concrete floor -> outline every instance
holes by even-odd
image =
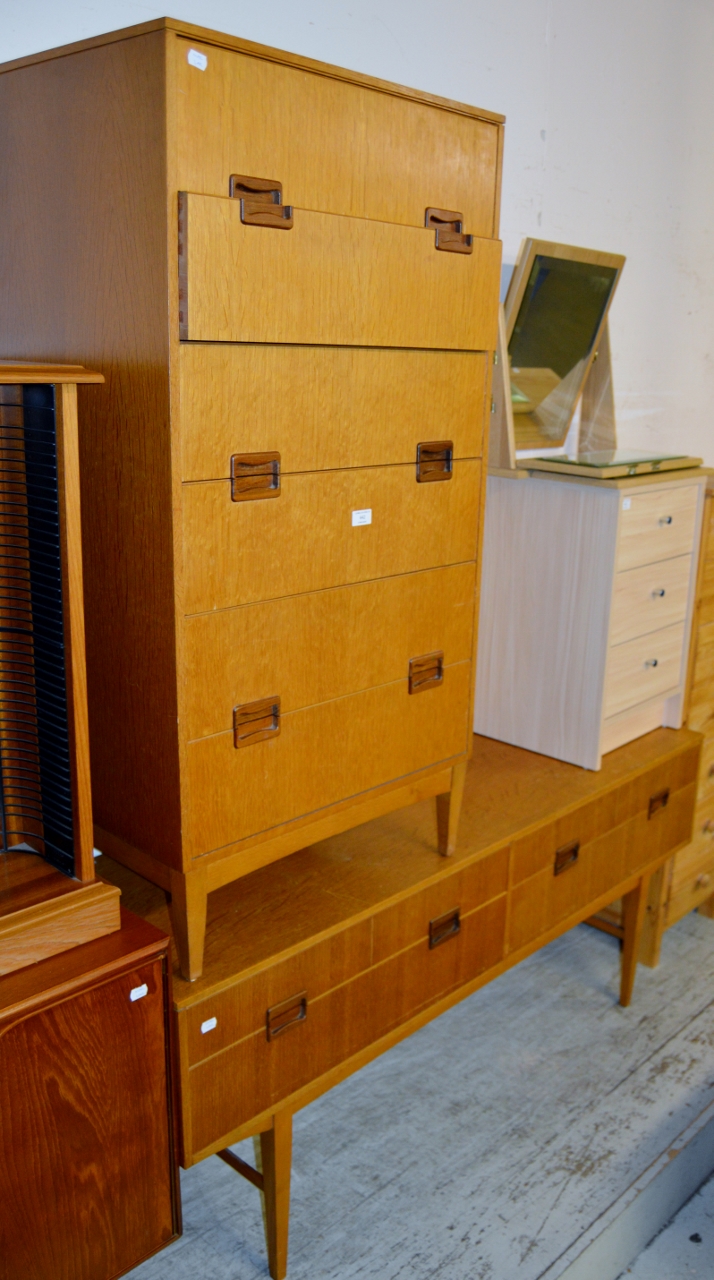
[[[691,1280],[692,1276],[704,1280],[711,1280],[714,1275],[714,1176],[701,1189],[680,1211],[673,1220],[639,1256],[637,1260],[623,1275],[623,1280],[630,1276],[632,1280]]]
[[[561,1275],[568,1256],[645,1171],[714,1099],[714,922],[692,914],[665,935],[661,966],[655,971],[639,967],[632,1006],[624,1011],[617,1003],[619,948],[614,939],[582,925],[465,1001],[312,1104],[295,1117],[289,1280],[489,1280],[528,1280]],[[183,1174],[184,1237],[129,1274],[136,1280],[257,1280],[267,1275],[259,1193],[213,1157]],[[692,1274],[714,1277],[710,1271],[662,1271],[669,1280]],[[641,1280],[659,1280],[659,1273],[631,1271]],[[235,1149],[252,1160],[252,1143]],[[693,1256],[702,1267],[704,1245]]]

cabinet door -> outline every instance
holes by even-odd
[[[433,230],[294,208],[294,224],[290,230],[243,224],[240,200],[181,193],[180,200],[179,265],[181,284],[181,338],[199,341],[290,343],[481,350],[495,349],[501,258],[500,241],[473,238],[472,253],[438,251]]]
[[[158,960],[11,1025],[0,1038],[0,1114],[2,1118],[3,1156],[0,1167],[0,1279],[6,1280],[108,1280],[132,1268],[177,1235],[173,1206],[162,962]]]

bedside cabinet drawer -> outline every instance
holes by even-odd
[[[232,732],[216,734],[188,744],[185,751],[184,844],[190,858],[217,849],[311,812],[317,815],[323,808],[424,768],[465,755],[468,745],[471,662],[464,662],[444,669],[442,682],[411,697],[405,680],[281,715],[275,732],[237,750]]]
[[[616,570],[621,571],[686,554],[692,553],[699,491],[699,485],[690,485],[671,489],[667,487],[641,494],[634,493],[625,495],[621,501],[619,538],[616,561]],[[629,501],[630,507],[624,506]]]
[[[684,622],[609,648],[606,677],[603,716],[607,718],[647,700],[677,688],[682,676],[682,652],[684,637]]]
[[[223,481],[183,485],[185,569],[184,612],[192,614],[471,560],[475,558],[481,490],[482,463],[475,460],[455,461],[450,480],[438,483],[418,483],[413,465],[296,474],[282,477],[279,495],[267,501],[231,501],[230,483]]]
[[[279,450],[282,473],[416,462],[417,444],[432,440],[452,440],[455,458],[482,456],[488,365],[484,352],[257,344],[184,344],[180,346],[182,479],[188,481],[229,478],[231,455]]]
[[[620,572],[615,575],[610,632],[610,645],[616,645],[686,619],[691,573],[691,554]]]
[[[473,236],[470,253],[438,251],[433,229],[336,215],[295,207],[290,229],[245,225],[240,218],[243,201],[182,192],[179,196],[179,225],[182,339],[213,342],[286,343],[472,350],[494,349],[500,281],[501,242]]]

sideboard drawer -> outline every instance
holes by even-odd
[[[497,964],[502,957],[506,914],[506,899],[504,895],[462,919],[460,931],[442,944],[430,949],[426,939],[313,1001],[307,989],[304,1017],[296,1021],[282,1034],[270,1041],[264,1029],[193,1067],[189,1073],[189,1110],[193,1153],[199,1153],[244,1123],[363,1049],[437,999]]]
[[[402,575],[184,618],[184,679],[180,715],[183,740],[192,740],[232,728],[232,707],[279,693],[282,713],[406,678],[411,658],[440,651],[447,666],[470,660],[472,651],[475,580],[475,564],[467,563]]]
[[[631,707],[676,688],[681,680],[684,634],[684,622],[671,626],[613,647],[609,650],[606,678],[603,715],[605,719]]]
[[[231,455],[279,450],[283,473],[415,462],[418,443],[434,440],[452,440],[455,458],[482,456],[488,370],[487,356],[480,352],[257,344],[185,344],[180,345],[182,479],[188,481],[228,478]]]
[[[216,849],[398,778],[404,778],[422,768],[466,754],[468,743],[468,717],[471,665],[469,661],[445,668],[442,683],[410,697],[407,679],[280,716],[279,733],[237,750],[232,733],[220,733],[188,744],[186,751],[186,786],[184,796],[184,846],[191,857]],[[267,698],[279,694],[278,690],[266,691]]]
[[[181,338],[195,341],[317,344],[476,350],[494,349],[500,280],[501,246],[497,240],[473,237],[472,253],[438,251],[433,229],[337,215],[296,207],[290,230],[244,225],[241,218],[242,201],[183,192],[180,197]]]
[[[229,482],[223,481],[183,485],[185,569],[184,613],[191,614],[475,559],[482,467],[478,460],[455,461],[449,481],[417,484],[414,466],[397,466],[295,474],[282,478],[280,495],[270,500],[232,502]]]
[[[620,571],[690,553],[694,535],[699,489],[697,484],[672,488],[667,487],[641,494],[629,494],[621,501],[619,538],[616,562],[616,570]]]
[[[615,575],[610,632],[610,644],[616,645],[684,620],[686,616],[690,585],[691,554],[624,571]]]

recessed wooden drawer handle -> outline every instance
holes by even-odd
[[[671,514],[666,516],[660,517],[659,522],[660,525],[670,525],[673,521]]]
[[[307,1019],[307,993],[303,991],[270,1008],[266,1012],[266,1032],[268,1041],[272,1040]]]
[[[702,832],[706,834],[707,833],[714,833],[714,819],[708,818],[704,823],[702,827]]]
[[[696,879],[695,884],[695,888],[705,888],[709,886],[712,877],[707,873],[701,873]]]
[[[707,776],[710,778],[714,777],[714,764],[713,764],[709,766],[709,767]]]
[[[416,478],[419,483],[450,480],[453,474],[453,441],[433,441],[419,443],[417,447],[416,464]]]
[[[650,819],[660,810],[667,806],[670,795],[670,788],[666,788],[649,798],[648,813],[648,819]]]
[[[234,502],[276,497],[280,495],[280,452],[266,452],[251,454],[232,454],[230,467],[231,475],[231,497]]]
[[[443,683],[443,664],[444,656],[443,651],[420,656],[410,660],[409,667],[409,694],[416,694]]]
[[[268,738],[277,736],[280,732],[280,698],[276,697],[257,701],[235,707],[233,713],[234,746],[238,748],[248,746]]]
[[[558,876],[574,865],[578,861],[580,845],[580,842],[576,840],[558,848],[555,853],[553,875]]]
[[[654,658],[652,659],[645,660],[644,665],[646,667],[656,668],[658,665],[658,659]]]
[[[665,589],[661,588],[660,589],[656,589],[652,591],[652,597],[662,598],[666,595]]]
[[[463,233],[463,215],[458,212],[429,207],[425,212],[425,224],[427,228],[435,227],[435,248],[439,250],[469,254],[473,253],[473,235]]]
[[[274,180],[269,180],[233,174],[230,178],[229,187],[229,194],[231,198],[239,199],[241,204],[241,221],[247,225],[270,227],[281,229],[290,229],[293,225],[293,207],[282,205],[282,184]]]
[[[460,908],[456,908],[429,922],[429,948],[433,949],[460,933]]]

